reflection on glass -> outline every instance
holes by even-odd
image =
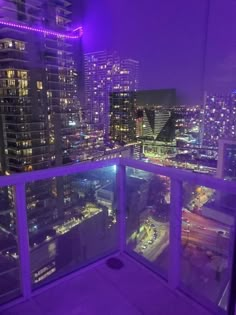
[[[19,263],[18,249],[17,242],[16,224],[15,205],[15,195],[13,187],[9,186],[9,187],[0,188],[0,304],[7,302],[12,299],[20,295]]]
[[[127,173],[127,245],[128,251],[136,253],[148,261],[151,267],[167,278],[168,264],[169,227],[170,190],[170,182],[169,178],[163,176],[159,176],[146,172],[131,168],[128,168]]]
[[[117,249],[118,243],[116,224],[116,201],[115,188],[116,168],[111,167],[101,169],[71,176],[62,177],[30,183],[27,188],[28,225],[31,253],[31,263],[32,281],[34,286],[61,276],[78,268],[92,262]]]
[[[182,285],[185,290],[196,298],[211,305],[218,306],[226,311],[228,300],[230,275],[231,267],[232,235],[234,227],[234,222],[233,211],[235,200],[235,196],[230,195],[201,186],[195,186],[184,183],[184,206],[182,212],[182,270],[181,275]]]

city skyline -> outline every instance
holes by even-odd
[[[180,290],[211,310],[223,313],[231,307],[231,300],[235,250],[234,241],[235,237],[236,129],[236,93],[231,84],[234,80],[234,57],[226,58],[222,44],[221,30],[217,27],[213,37],[212,32],[216,12],[222,7],[218,1],[202,0],[190,5],[188,0],[146,1],[141,3],[134,0],[127,1],[89,0],[76,2],[72,0],[2,0],[0,10],[0,306],[15,299],[28,300],[38,289],[101,259],[119,253],[118,265],[106,262],[110,275],[122,268],[123,252],[138,260],[167,281],[167,290]],[[73,286],[65,295],[77,294],[77,289]],[[94,288],[93,280],[85,285],[85,289]],[[158,300],[154,295],[150,304],[156,307]],[[233,16],[228,7],[227,16],[231,24]],[[106,307],[101,307],[96,312],[106,313]],[[216,52],[210,63],[212,47]],[[86,298],[84,304],[88,306],[91,302]]]

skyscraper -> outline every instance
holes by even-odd
[[[137,108],[136,103],[136,92],[115,92],[110,94],[110,132],[109,132],[111,139],[120,143],[127,143],[136,141],[136,112]]]
[[[30,0],[23,3],[3,1],[5,5],[1,5],[0,14],[5,17],[0,20],[0,54],[1,66],[0,75],[1,79],[0,88],[2,141],[1,146],[2,151],[1,158],[2,170],[15,172],[39,169],[65,163],[70,159],[71,141],[69,136],[75,133],[75,129],[79,124],[79,104],[77,96],[77,70],[73,52],[78,42],[78,31],[73,33],[70,24],[70,1],[43,1],[35,1],[33,6]]]
[[[170,111],[163,110],[149,109],[144,109],[143,120],[143,132],[142,137],[151,140],[167,141],[171,141],[174,139],[175,135],[175,128],[174,121],[172,115]]]
[[[157,138],[160,134],[160,140],[167,141],[168,135],[167,137],[168,130],[163,127],[168,127],[168,124],[173,121],[172,112],[176,103],[176,89],[159,89],[157,90],[142,90],[137,92],[137,121],[136,119],[137,127],[137,136],[142,137],[149,138],[153,140],[158,140]],[[173,126],[170,126],[170,132],[174,131]]]
[[[205,102],[204,106],[203,127],[203,145],[209,147],[213,147],[218,148],[218,142],[220,138],[229,139],[236,139],[236,93],[234,92],[228,95],[208,95]]]
[[[226,140],[222,139],[220,140],[219,141],[218,158],[217,165],[217,177],[226,179],[235,180],[236,180],[236,139],[232,140]]]
[[[122,59],[116,52],[110,53],[106,51],[98,51],[100,52],[89,53],[85,54],[85,94],[86,112],[85,116],[87,121],[93,125],[97,129],[103,129],[106,136],[108,135],[109,117],[109,98],[111,92],[124,92],[137,91],[138,85],[138,75],[139,65],[138,61],[131,59]]]
[[[77,59],[80,46],[80,38],[82,30],[80,27],[74,30],[71,26],[71,1],[61,0],[44,1],[40,0],[10,1],[2,0],[0,10],[0,146],[1,172],[5,174],[35,170],[57,166],[77,160],[80,155],[77,136],[80,125],[80,106],[77,94],[78,90],[78,69],[76,60],[73,56],[75,51]],[[27,205],[30,212],[29,221],[29,231],[36,234],[39,227],[43,229],[63,215],[62,210],[70,189],[70,183],[63,179],[45,181],[30,184],[27,188]],[[13,195],[9,188],[8,195],[13,205]],[[57,197],[57,204],[52,201]]]
[[[175,107],[170,109],[174,114],[176,118],[176,129],[178,136],[180,133],[180,135],[188,133],[194,133],[199,134],[200,132],[202,119],[201,114],[201,106],[199,105],[190,106],[188,105],[181,105],[177,106],[173,106]]]

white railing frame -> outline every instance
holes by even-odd
[[[119,230],[119,250],[120,252],[124,252],[126,247],[126,167],[123,165],[118,164],[120,165],[116,166],[118,167],[117,172],[116,184],[117,184],[117,205],[117,215]]]
[[[16,219],[18,247],[19,252],[20,268],[21,290],[24,298],[27,300],[31,297],[31,278],[30,257],[29,238],[28,234],[27,213],[26,197],[25,190],[25,184],[21,183],[16,185],[15,199],[16,201]]]
[[[181,231],[182,223],[182,203],[183,189],[181,181],[175,179],[171,179],[171,188],[170,192],[171,196],[170,209],[170,217],[169,240],[169,253],[168,276],[168,282],[172,289],[177,289],[180,283],[180,279],[181,277],[180,273],[181,269],[181,248],[182,246],[181,241],[181,237],[182,229]]]
[[[205,175],[195,173],[185,170],[160,166],[135,160],[123,158],[102,161],[90,162],[84,162],[76,164],[48,169],[0,177],[0,187],[11,186],[15,186],[17,228],[20,263],[21,286],[23,297],[20,301],[29,299],[33,295],[31,279],[29,242],[27,220],[27,210],[25,188],[25,184],[35,181],[53,178],[53,177],[66,176],[94,170],[101,168],[117,165],[117,175],[116,179],[117,189],[117,209],[119,229],[119,251],[124,252],[126,248],[126,168],[131,167],[158,175],[168,176],[171,180],[171,201],[170,224],[170,247],[169,258],[171,262],[176,262],[169,264],[168,281],[169,286],[173,289],[178,288],[180,283],[180,265],[181,243],[181,227],[182,205],[182,183],[186,181],[196,185],[206,186],[206,187],[222,191],[236,193],[236,183]],[[8,303],[9,306],[13,303]]]

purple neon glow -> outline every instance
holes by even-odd
[[[73,35],[56,32],[45,29],[30,27],[25,25],[13,23],[12,22],[0,21],[0,25],[9,26],[11,27],[25,30],[30,31],[42,33],[48,35],[56,36],[69,39],[80,39],[83,33],[83,28],[81,27],[75,28],[77,29],[73,30],[80,33],[77,35]]]
[[[83,28],[81,26],[76,28],[72,31],[75,32],[79,32],[80,36],[80,38],[83,34]]]

